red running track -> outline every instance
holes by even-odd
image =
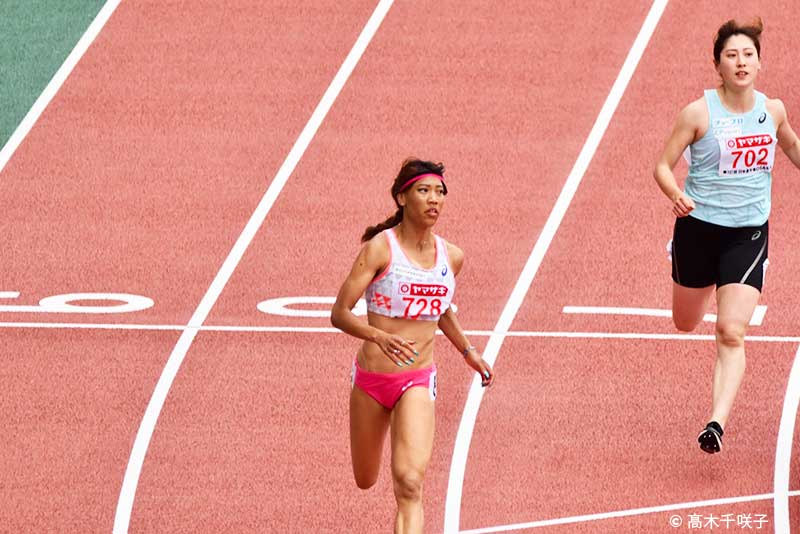
[[[11,211],[1,223],[10,241],[5,283],[32,303],[45,295],[77,291],[123,291],[152,297],[156,306],[130,316],[0,316],[0,320],[185,324],[375,4],[306,3],[290,6],[246,5],[240,9],[123,3],[3,173],[1,185]],[[388,215],[391,174],[408,154],[440,159],[447,164],[451,194],[438,232],[467,251],[458,294],[461,321],[468,329],[492,329],[650,6],[618,1],[603,7],[564,7],[439,1],[395,4],[207,320],[212,325],[327,326],[327,320],[269,316],[256,310],[258,301],[281,296],[333,296],[356,253],[362,228]],[[690,341],[507,339],[498,360],[499,381],[483,402],[471,447],[461,513],[461,528],[476,528],[770,491],[777,425],[795,345],[751,344],[749,368],[724,456],[702,457],[691,442],[707,407],[711,343]],[[359,492],[351,481],[346,426],[349,363],[358,343],[338,334],[201,332],[191,347],[156,427],[134,501],[130,532],[388,532],[393,508],[388,470],[370,492]],[[730,10],[671,2],[513,326],[515,330],[672,332],[667,321],[563,316],[563,304],[668,307],[668,265],[662,254],[671,221],[649,172],[678,109],[715,81],[708,62],[711,34]],[[143,410],[178,333],[2,329],[10,387],[2,397],[5,428],[13,428],[2,471],[13,475],[0,491],[8,510],[0,518],[12,530],[47,527],[59,532],[110,530],[125,465]],[[449,464],[471,375],[450,346],[439,343],[440,388],[435,452],[426,481],[427,531],[441,533]],[[767,321],[758,334],[791,335],[798,319],[790,297],[797,284],[791,187],[783,185],[798,173],[778,157]],[[794,25],[785,2],[761,2],[768,62],[759,89],[785,98],[791,114],[790,41]],[[648,532],[670,530],[664,513],[544,528],[554,532]],[[727,513],[771,512],[771,501],[694,509]],[[630,447],[631,428],[653,435],[657,450]]]
[[[0,313],[0,321],[114,322],[185,325],[255,206],[372,10],[371,2],[340,4],[313,1],[282,5],[243,4],[234,10],[208,3],[201,7],[180,3],[122,3],[5,169],[0,182],[5,212],[0,225],[4,237],[3,290],[20,291],[19,304],[34,304],[44,296],[75,292],[124,292],[148,296],[158,304],[148,310],[131,315],[39,314]],[[0,494],[0,521],[9,531],[109,532],[131,446],[149,396],[179,335],[175,333],[0,329],[5,357],[2,425],[8,430],[1,460],[4,479]],[[159,533],[174,528],[167,509],[158,511]]]
[[[504,378],[482,405],[469,458],[462,509],[462,528],[478,528],[714,499],[772,494],[778,429],[789,375],[798,343],[749,343],[747,373],[727,430],[724,454],[712,458],[700,453],[694,440],[709,414],[714,345],[709,341],[511,339],[506,341],[495,369]],[[710,59],[713,32],[735,10],[733,1],[704,6],[688,2],[670,2],[512,328],[517,331],[542,331],[675,333],[669,319],[562,314],[565,305],[670,308],[671,288],[665,245],[672,234],[670,208],[652,179],[652,168],[680,108],[717,83]],[[783,155],[776,164],[770,252],[771,263],[762,304],[768,307],[763,326],[751,328],[750,334],[765,336],[797,336],[798,315],[794,303],[800,269],[800,255],[792,245],[800,235],[795,206],[800,198],[794,183],[799,173]],[[790,67],[793,29],[800,21],[784,2],[761,2],[758,11],[767,23],[763,51],[765,65],[758,89],[792,103],[793,88],[800,80]],[[570,532],[669,532],[669,513],[663,511],[632,520],[594,521],[564,529]],[[746,503],[714,506],[716,513],[764,513],[771,529],[774,519],[772,498]],[[495,504],[489,511],[480,509],[489,494]],[[798,503],[795,497],[791,506],[793,521],[797,522]],[[711,322],[698,330],[700,334],[714,334]],[[794,453],[791,470],[796,474],[799,460]],[[698,506],[683,511],[709,512]]]

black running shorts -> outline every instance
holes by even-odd
[[[761,291],[768,262],[768,221],[761,226],[734,228],[717,225],[688,216],[676,219],[672,244],[672,279],[681,286],[696,288],[706,287],[714,284],[718,287],[726,284],[737,283],[749,285]]]

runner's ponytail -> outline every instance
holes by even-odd
[[[371,226],[367,228],[361,238],[362,243],[368,241],[381,232],[387,229],[398,225],[403,220],[403,208],[399,207],[395,213],[384,221],[374,226]]]

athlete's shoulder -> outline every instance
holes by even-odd
[[[679,115],[679,121],[692,126],[703,126],[708,122],[709,112],[705,97],[703,96],[687,104],[681,111]]]
[[[680,112],[677,119],[673,133],[673,139],[679,139],[687,145],[698,141],[707,132],[709,123],[709,110],[704,96],[686,105]]]
[[[786,109],[784,104],[781,99],[775,98],[767,98],[765,102],[766,109],[772,116],[777,126],[785,120],[787,114]]]
[[[364,243],[361,250],[360,254],[370,266],[384,266],[390,261],[391,253],[387,237],[384,232],[380,232]]]

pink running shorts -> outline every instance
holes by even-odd
[[[423,369],[392,373],[379,373],[363,370],[358,364],[357,359],[354,359],[351,374],[351,386],[357,386],[380,404],[390,410],[394,407],[405,391],[413,387],[427,387],[430,399],[435,401],[437,390],[436,376],[437,372],[435,364]]]

